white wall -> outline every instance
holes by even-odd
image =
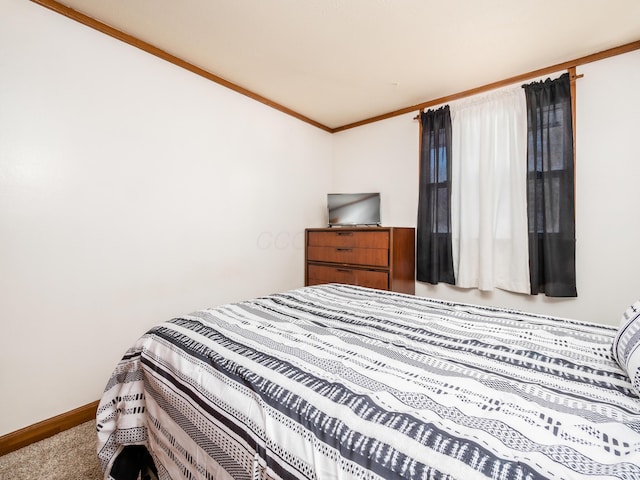
[[[201,308],[303,285],[303,229],[319,223],[330,181],[331,135],[24,0],[0,0],[0,391],[0,436],[97,400],[116,362],[141,333],[155,323]]]
[[[577,82],[577,164],[576,168],[577,210],[577,261],[579,294],[584,300],[577,315],[597,322],[618,324],[622,312],[630,304],[640,298],[640,218],[640,199],[638,192],[640,173],[640,51],[636,51],[583,66],[577,70],[585,76]]]
[[[334,176],[333,189],[336,193],[347,192],[381,192],[381,220],[384,226],[416,226],[418,195],[418,123],[412,120],[416,113],[397,117],[348,130],[333,135],[334,144],[333,166]]]
[[[461,289],[443,284],[436,286],[418,282],[415,294],[472,303],[489,304],[594,322],[617,325],[624,310],[640,296],[640,282],[637,274],[640,270],[640,201],[637,194],[640,175],[640,143],[637,136],[640,131],[640,93],[640,50],[583,66],[577,70],[585,76],[577,82],[577,168],[576,175],[577,299],[553,299],[540,295],[535,297],[498,290],[491,292]],[[334,134],[334,191],[382,191],[382,221],[385,225],[416,226],[418,191],[418,122],[413,120],[417,112]]]

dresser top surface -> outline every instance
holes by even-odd
[[[336,226],[332,227],[310,228],[304,229],[309,232],[314,231],[338,232],[343,231],[378,231],[401,230],[414,230],[414,227],[396,227],[374,226]]]

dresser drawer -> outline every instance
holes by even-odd
[[[413,294],[415,293],[415,229],[404,227],[355,227],[305,229],[305,286],[323,283],[341,283]]]
[[[389,250],[382,248],[337,247],[321,246],[307,246],[307,260],[312,261],[373,266],[385,267],[389,265]]]
[[[389,245],[389,231],[342,231],[336,228],[336,231],[326,231],[308,232],[307,242],[309,246],[340,247],[377,248],[388,249]]]
[[[307,273],[308,277],[307,284],[312,285],[328,283],[342,283],[378,289],[388,289],[388,272],[380,271],[375,271],[317,265],[309,264]]]

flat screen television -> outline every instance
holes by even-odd
[[[327,195],[328,222],[329,226],[354,226],[358,225],[373,226],[378,226],[381,224],[380,215],[380,193],[332,193]]]

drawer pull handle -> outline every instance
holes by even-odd
[[[336,251],[341,252],[351,252],[352,250],[352,248],[336,248]]]
[[[353,234],[353,232],[337,232],[335,233],[339,236],[352,236]]]
[[[352,273],[352,270],[346,269],[336,269],[336,271],[343,273]]]

